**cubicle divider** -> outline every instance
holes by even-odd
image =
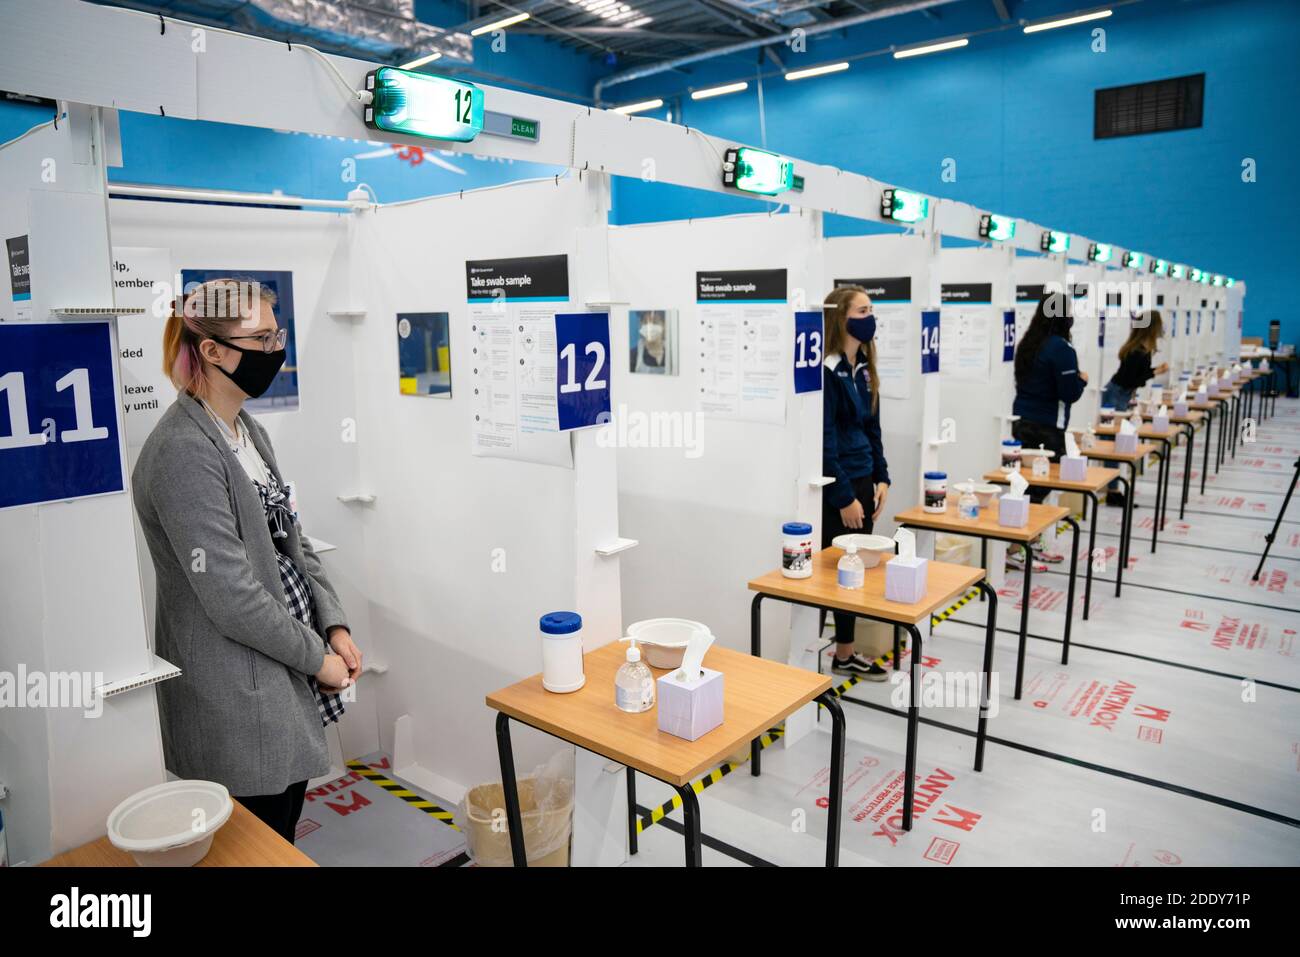
[[[609,442],[617,447],[620,533],[639,543],[625,555],[622,579],[624,625],[647,618],[678,617],[704,622],[723,646],[749,650],[749,580],[778,567],[781,559],[782,523],[806,520],[819,535],[822,420],[820,350],[797,354],[795,313],[819,310],[825,291],[819,214],[798,211],[777,215],[757,214],[613,227],[608,231],[612,290],[613,417]],[[675,369],[635,372],[643,316],[662,312],[669,341],[678,343]],[[770,601],[764,608],[765,656],[785,661],[790,609]],[[795,393],[793,366],[811,357],[817,392]],[[816,631],[804,627],[797,641],[811,642]]]

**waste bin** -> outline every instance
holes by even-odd
[[[541,780],[532,776],[517,779],[526,854],[529,867],[568,867],[572,828],[573,796],[572,781],[563,779]],[[468,791],[462,805],[468,855],[477,865],[488,867],[511,867],[513,863],[508,828],[505,824],[505,807],[503,786],[499,781],[476,786]]]

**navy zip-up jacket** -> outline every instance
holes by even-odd
[[[866,363],[861,363],[851,370],[848,360],[842,355],[827,358],[823,371],[824,432],[823,439],[823,475],[835,478],[834,482],[823,489],[823,496],[834,508],[844,508],[855,500],[853,480],[870,477],[875,484],[890,482],[883,446],[878,410],[873,412]],[[864,502],[862,506],[870,512],[873,503]]]
[[[1061,336],[1053,335],[1047,338],[1030,364],[1027,376],[1016,383],[1017,390],[1012,412],[1022,420],[1064,430],[1068,426],[1070,406],[1081,397],[1086,384],[1079,375],[1077,355],[1071,344]]]

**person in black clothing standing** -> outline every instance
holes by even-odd
[[[1087,374],[1080,370],[1077,355],[1071,343],[1072,315],[1069,298],[1063,293],[1056,292],[1045,295],[1040,301],[1029,326],[1015,350],[1014,365],[1016,392],[1012,412],[1019,418],[1013,423],[1012,434],[1026,450],[1041,447],[1054,452],[1058,463],[1065,452],[1064,436],[1069,420],[1070,406],[1080,398],[1087,382]],[[1008,565],[1021,569],[1026,558],[1022,549],[1008,549]],[[1047,489],[1031,488],[1028,493],[1032,502],[1041,503],[1048,493]],[[1062,556],[1041,554],[1041,560],[1062,561]]]
[[[823,376],[823,474],[836,480],[822,491],[822,548],[829,547],[836,536],[848,533],[870,533],[885,504],[890,482],[881,434],[879,414],[879,382],[876,370],[875,322],[870,298],[861,286],[851,285],[837,288],[828,295],[823,306],[825,353]],[[878,664],[853,651],[854,615],[834,613],[836,650],[832,671],[883,681],[889,674]]]
[[[1153,369],[1152,362],[1163,333],[1162,317],[1158,311],[1151,310],[1135,318],[1132,323],[1130,335],[1119,351],[1120,366],[1103,391],[1101,402],[1102,408],[1112,408],[1122,415],[1130,406],[1134,393],[1152,378],[1169,371],[1167,362]],[[1124,495],[1118,491],[1118,482],[1112,482],[1107,495],[1107,504],[1124,506]]]

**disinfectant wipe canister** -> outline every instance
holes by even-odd
[[[583,667],[582,620],[578,613],[560,611],[541,616],[540,627],[542,636],[543,674],[542,682],[545,689],[552,692],[563,693],[573,692],[583,687],[585,680]]]
[[[783,541],[782,572],[786,577],[797,578],[806,578],[812,575],[812,527],[809,523],[791,522],[783,524]]]
[[[939,471],[926,471],[924,477],[923,511],[941,514],[946,511],[947,483],[947,476],[945,472]]]
[[[1021,453],[1021,443],[1015,439],[1005,439],[1001,445],[1001,464],[1004,471],[1014,471],[1020,469]]]

